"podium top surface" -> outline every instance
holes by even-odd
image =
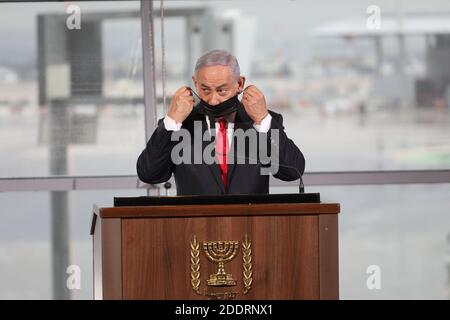
[[[130,197],[114,197],[114,207],[154,206],[181,205],[210,205],[243,204],[269,204],[292,203],[320,203],[320,193],[304,193],[302,194],[264,194],[242,195],[205,196],[152,196]]]
[[[330,214],[336,214],[340,212],[340,203],[320,203],[320,194],[286,194],[264,195],[202,196],[162,197],[114,197],[115,207],[104,207],[100,208],[94,205],[94,214],[102,218],[143,218],[147,217],[152,218],[188,217],[239,216],[272,215],[287,215]]]
[[[232,196],[200,196],[166,197],[114,197],[115,207],[104,207],[100,208],[94,205],[93,223],[95,223],[95,217],[106,218],[174,218],[207,217],[252,216],[291,215],[338,214],[340,211],[340,203],[321,203],[319,194],[277,194],[275,195],[256,195],[248,196],[244,195]]]

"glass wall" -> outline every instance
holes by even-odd
[[[449,184],[417,185],[309,187],[306,192],[320,192],[322,202],[341,202],[339,223],[340,295],[342,299],[449,299],[450,289],[450,208]],[[51,213],[49,192],[28,193],[0,193],[0,201],[4,207],[12,209],[2,211],[2,223],[0,227],[0,299],[52,299]],[[70,290],[71,299],[92,299],[92,245],[89,233],[93,203],[103,206],[112,206],[113,196],[140,196],[145,194],[145,190],[106,190],[69,192],[70,201],[69,212],[70,227],[68,236],[70,241],[69,264],[79,266],[81,273],[81,289]],[[372,265],[380,268],[380,289],[367,287],[367,282],[373,271],[367,272]],[[271,193],[296,192],[296,188],[286,187],[272,188]]]
[[[254,84],[264,93],[270,109],[283,115],[286,131],[306,156],[306,172],[376,170],[450,169],[450,4],[448,0],[412,1],[378,0],[376,6],[365,0],[344,0],[335,5],[327,1],[255,1],[164,1],[164,55],[161,44],[162,25],[159,15],[160,2],[154,2],[157,114],[163,118],[171,96],[182,85],[192,86],[191,78],[195,62],[199,55],[212,48],[228,49],[237,56],[247,85]],[[143,67],[140,1],[83,1],[79,2],[0,3],[0,178],[64,176],[135,175],[136,159],[145,144]],[[340,286],[342,299],[450,299],[449,183],[424,185],[330,186],[306,187],[306,192],[320,192],[323,202],[340,202]],[[57,270],[65,274],[68,265],[80,266],[82,288],[69,291],[71,299],[92,299],[92,253],[89,233],[92,205],[111,206],[114,196],[145,195],[145,190],[44,192],[0,192],[0,298],[49,299],[54,297],[52,263],[67,254],[67,263]],[[55,222],[67,217],[67,234],[59,235],[68,241],[68,250],[53,252]],[[380,289],[367,288],[370,266],[378,267],[381,276]],[[297,192],[297,188],[272,188],[271,193]],[[164,108],[163,90],[167,96]],[[163,70],[166,81],[163,89]]]
[[[188,75],[192,75],[195,61],[182,46],[186,41],[186,27],[192,36],[192,57],[212,48],[232,50],[240,62],[242,74],[247,78],[246,85],[255,84],[264,94],[270,109],[283,114],[287,133],[306,154],[306,172],[367,170],[450,169],[450,71],[449,40],[450,3],[446,1],[377,1],[375,8],[372,1],[347,0],[334,4],[324,0],[312,1],[170,1],[165,4],[166,9],[200,7],[207,8],[205,21],[197,17],[183,28],[171,18],[166,18],[165,35],[167,86],[169,95],[182,85],[192,85]],[[156,44],[157,68],[160,73],[161,49],[159,39]],[[160,37],[160,25],[157,19],[156,36]],[[159,96],[163,92],[159,83]]]
[[[90,235],[90,230],[93,206],[94,203],[101,207],[113,207],[113,196],[142,196],[146,194],[146,190],[97,190],[95,191],[73,191],[67,193],[69,203],[67,212],[51,212],[51,192],[22,192],[0,193],[0,201],[2,205],[0,231],[0,291],[0,299],[53,299],[54,295],[52,288],[54,272],[61,274],[67,280],[72,273],[67,273],[68,266],[76,266],[80,273],[80,288],[75,287],[68,291],[71,299],[93,299],[92,256],[92,239]],[[52,249],[52,220],[67,214],[69,226],[66,236],[69,243],[67,264],[59,270],[54,270],[52,266],[54,259],[62,258],[58,253],[54,255]],[[62,255],[66,252],[58,252]]]
[[[330,203],[338,202],[342,205],[339,217],[339,257],[340,299],[450,299],[450,201],[449,184],[436,184],[434,185],[344,186],[333,186],[307,187],[306,192],[320,192],[322,201]],[[297,188],[272,188],[271,193],[295,193]],[[379,277],[379,282],[374,281],[374,276]]]
[[[140,1],[84,1],[77,2],[0,3],[0,165],[0,178],[13,178],[63,176],[135,175],[136,159],[145,144],[143,75]],[[92,299],[92,251],[89,231],[93,204],[112,205],[113,197],[119,195],[145,195],[145,190],[136,190],[53,192],[50,187],[46,192],[13,192],[1,193],[0,256],[0,298],[13,299],[50,299],[55,298]],[[66,270],[70,265],[79,266],[81,273],[81,288],[72,290],[66,296]],[[55,290],[54,286],[55,273],[60,282]]]
[[[448,84],[446,18],[445,12],[450,10],[449,2],[379,1],[380,27],[371,33],[369,2],[347,0],[329,10],[327,2],[283,1],[262,1],[256,6],[254,1],[171,1],[166,4],[165,41],[166,107],[170,101],[170,95],[181,85],[189,85],[194,63],[199,54],[213,47],[228,49],[237,55],[248,84],[255,84],[265,95],[270,108],[283,114],[287,133],[303,150],[307,160],[307,171],[446,169],[450,167]],[[138,1],[110,2],[32,3],[2,3],[0,34],[0,128],[3,139],[0,177],[63,175],[133,174],[136,157],[143,147],[144,139],[141,32]],[[161,22],[155,17],[157,97],[162,102],[161,61]],[[392,31],[403,20],[404,37],[394,37]],[[80,30],[77,26],[74,5],[80,9]],[[200,14],[188,15],[193,8],[202,9]],[[158,109],[158,117],[165,115],[161,104]],[[431,23],[435,31],[422,30]]]
[[[143,96],[141,27],[138,1],[100,1],[96,2],[24,3],[0,3],[0,135],[2,139],[0,146],[0,177],[15,177],[61,175],[111,175],[135,173],[135,161],[145,142]]]

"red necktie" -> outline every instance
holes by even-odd
[[[224,188],[226,189],[227,179],[227,163],[228,147],[229,149],[227,138],[227,132],[226,130],[227,124],[226,120],[220,120],[219,123],[220,127],[217,135],[216,146],[216,155],[218,163],[220,167],[222,180],[224,184]]]

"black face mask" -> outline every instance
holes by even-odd
[[[238,94],[214,106],[209,104],[203,100],[191,89],[191,92],[197,96],[200,101],[198,104],[198,112],[209,116],[215,118],[221,117],[232,113],[236,111],[240,103],[238,98]]]

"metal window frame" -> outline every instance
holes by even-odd
[[[105,176],[69,176],[9,178],[0,178],[0,192],[72,191],[85,190],[131,189],[161,190],[163,185],[150,185],[143,183],[134,175],[107,175]],[[416,170],[394,171],[353,171],[331,172],[319,172],[305,173],[304,180],[306,186],[355,185],[379,185],[402,184],[421,184],[450,183],[450,168],[440,170]],[[144,81],[145,137],[147,142],[156,126],[156,86],[154,41],[153,34],[154,29],[153,20],[154,13],[152,1],[140,0],[140,15],[142,31]],[[285,182],[271,178],[270,185],[274,187],[287,186],[297,186],[299,181]],[[4,2],[27,2],[25,1],[0,1]]]
[[[0,178],[0,192],[27,192],[60,191],[103,190],[117,189],[137,189],[164,190],[163,184],[153,185],[146,184],[142,182],[134,175],[118,175],[116,176],[83,176],[39,177],[13,178]],[[333,186],[356,185],[387,185],[410,184],[441,184],[450,183],[450,170],[410,170],[408,171],[364,171],[354,172],[350,171],[340,172],[321,172],[305,173],[303,178],[307,189],[310,186]],[[274,187],[293,186],[298,186],[298,181],[286,182],[271,177],[270,186]],[[172,177],[171,181],[173,186],[173,179]]]

